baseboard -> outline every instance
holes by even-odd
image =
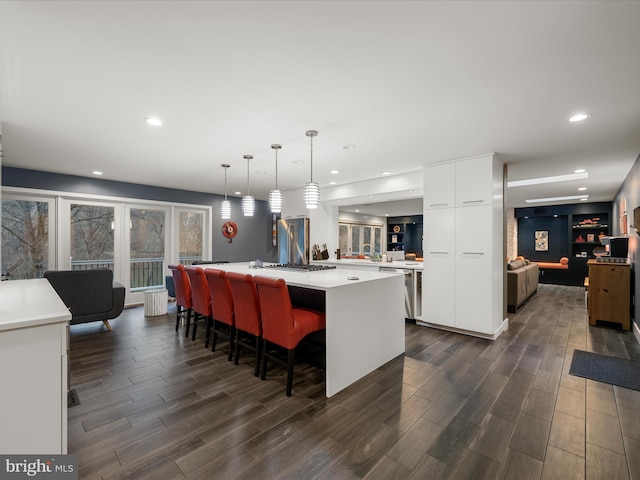
[[[504,331],[508,330],[508,323],[509,319],[505,318],[499,327],[491,334],[487,334],[480,332],[471,331],[448,326],[434,324],[418,320],[416,322],[417,325],[453,332],[490,340],[496,340]]]

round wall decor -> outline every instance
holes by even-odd
[[[223,224],[222,229],[222,234],[227,238],[229,243],[231,243],[233,238],[237,235],[237,225],[233,222],[228,221]]]
[[[399,233],[401,229],[402,228],[398,225],[395,225],[393,228],[393,232],[395,233]]]

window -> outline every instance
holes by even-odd
[[[342,254],[347,255],[362,255],[369,256],[373,254],[382,254],[382,226],[375,225],[348,223],[339,223],[339,246]]]
[[[179,211],[178,233],[179,237],[179,263],[186,265],[190,265],[195,261],[203,260],[203,245],[204,213],[195,211]]]
[[[42,278],[47,270],[105,268],[114,271],[114,279],[127,287],[126,304],[142,303],[144,290],[163,286],[169,263],[191,264],[194,260],[211,259],[211,236],[212,208],[208,206],[178,204],[156,201],[140,201],[125,198],[89,196],[68,193],[4,187],[2,202],[2,279]]]
[[[3,280],[42,278],[47,270],[51,268],[54,263],[54,244],[55,232],[53,199],[37,199],[28,197],[5,195],[2,201],[2,260],[1,271]]]
[[[69,210],[70,218],[70,266],[72,270],[103,268],[114,270],[114,232],[115,228],[114,215],[114,207],[89,204],[72,203]]]

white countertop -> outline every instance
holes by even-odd
[[[375,281],[382,278],[386,278],[386,274],[375,271],[353,270],[341,268],[315,271],[300,271],[288,269],[264,268],[250,268],[248,262],[242,263],[214,264],[209,264],[197,265],[205,269],[210,268],[232,272],[276,278],[282,278],[286,281],[288,285],[312,288],[320,290],[324,290],[354,284]]]
[[[334,259],[329,259],[327,260],[315,260],[310,263],[317,264],[340,265],[342,266],[349,265],[369,267],[377,269],[378,267],[391,268],[422,270],[423,268],[423,262],[398,261],[388,262],[373,262],[367,259],[342,259],[338,260]]]
[[[0,331],[63,322],[71,320],[71,314],[47,279],[29,279],[27,280],[14,280],[0,282]]]

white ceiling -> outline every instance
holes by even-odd
[[[275,182],[272,143],[284,144],[279,156],[279,186],[285,190],[301,187],[310,176],[308,129],[315,129],[313,174],[322,187],[375,178],[384,170],[397,174],[421,170],[423,164],[495,152],[509,165],[509,180],[571,173],[578,168],[588,168],[589,180],[509,190],[508,206],[524,206],[524,198],[577,194],[577,187],[588,186],[589,201],[610,201],[640,152],[640,53],[640,2],[604,2],[271,1],[123,1],[1,1],[0,6],[0,116],[3,137],[4,165],[85,176],[99,168],[106,179],[223,194],[223,163],[230,163],[229,192],[246,191],[247,167],[242,155],[251,154],[251,193],[264,200]],[[593,116],[580,124],[568,123],[568,116],[585,110]],[[163,127],[149,127],[142,118],[153,115],[163,118]]]

